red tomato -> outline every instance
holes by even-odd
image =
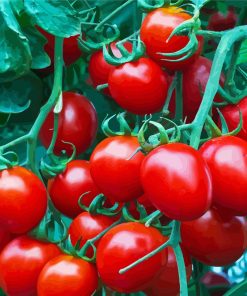
[[[247,142],[239,138],[232,136],[223,136],[208,141],[200,148],[200,152],[207,163],[211,171],[213,187],[213,200],[215,204],[229,209],[237,215],[247,215],[247,158],[246,159],[247,151]]]
[[[7,243],[11,240],[11,236],[9,232],[5,229],[1,227],[0,230],[0,251],[4,248]]]
[[[82,203],[87,206],[89,206],[93,199],[100,193],[93,181],[90,172],[90,162],[83,160],[75,160],[68,163],[65,171],[57,176],[49,182],[49,193],[53,203],[57,209],[65,215],[71,217],[75,217],[83,211],[79,206],[78,201],[82,194],[88,192],[82,199]]]
[[[167,264],[162,270],[161,274],[156,277],[152,284],[151,288],[147,289],[146,294],[147,292],[147,296],[178,296],[180,291],[180,286],[178,273],[178,269],[175,255],[173,249],[170,247],[168,247],[168,260]],[[183,254],[185,263],[187,278],[188,282],[190,278],[192,273],[192,264],[191,259],[188,253],[184,250],[183,249]]]
[[[237,128],[238,125],[240,121],[239,111],[240,113],[240,110],[242,114],[243,124],[241,131],[237,134],[237,136],[245,140],[247,140],[247,97],[245,97],[236,105],[229,105],[225,107],[224,107],[220,110],[224,117],[228,126],[230,132]],[[218,121],[218,126],[222,126],[219,118]]]
[[[210,291],[210,296],[221,296],[225,294],[223,293],[226,293],[230,287],[231,284],[224,273],[217,273],[210,271],[209,271],[200,279],[200,283],[201,281]]]
[[[103,54],[103,50],[99,50],[91,55],[90,62],[89,60],[88,70],[93,83],[94,88],[98,85],[104,84],[108,83],[108,79],[110,72],[116,67],[112,65],[107,63],[104,58]],[[121,57],[121,53],[120,52],[116,46],[116,42],[114,42],[110,44],[113,55],[119,58]],[[126,42],[125,41],[124,46],[130,53],[132,49],[132,45],[130,42]],[[103,91],[107,94],[110,95],[108,88]]]
[[[187,117],[187,121],[190,122],[193,120],[200,106],[205,89],[209,78],[212,62],[208,59],[204,57],[200,57],[191,65],[187,69],[183,74],[183,112],[184,118]],[[222,73],[220,81],[222,87],[225,79]],[[220,95],[215,95],[215,101],[221,101]]]
[[[140,152],[131,157],[139,146],[137,138],[133,136],[116,136],[114,137],[110,137],[105,139],[97,145],[92,154],[90,159],[92,176],[95,183],[104,195],[113,201],[122,202],[126,202],[138,198],[142,193],[142,188],[140,182],[140,169],[143,158],[144,160],[144,155]]]
[[[168,217],[174,219],[182,221],[195,219],[201,216],[207,211],[211,204],[212,196],[212,187],[210,174],[206,164],[199,153],[188,145],[180,143],[170,143],[172,144],[163,145],[150,152],[145,158],[142,164],[141,171],[141,179],[144,190],[153,204],[158,209]]]
[[[93,238],[96,236],[107,228],[111,226],[115,221],[115,219],[107,216],[101,215],[91,215],[91,214],[87,212],[83,212],[73,220],[69,228],[68,233],[70,235],[71,241],[73,245],[77,245],[76,244],[80,238],[81,239],[80,246],[81,248],[87,241],[88,240]],[[92,257],[93,255],[93,251],[92,249],[88,249],[87,256]],[[95,244],[96,248],[99,242],[98,240]]]
[[[142,57],[136,61],[126,63],[116,67],[110,72],[108,82],[111,95],[114,100],[124,109],[135,114],[143,115],[160,111],[164,104],[167,94],[168,88],[167,75],[162,71],[161,67],[151,60],[152,59]]]
[[[26,236],[21,236],[11,241],[3,250],[0,255],[0,284],[5,293],[9,296],[36,296],[36,287],[39,274],[46,263],[51,259],[61,254],[60,250],[55,244],[41,242]]]
[[[83,96],[79,94],[70,92],[63,92],[63,109],[59,115],[58,126],[58,134],[56,143],[54,149],[55,154],[60,154],[62,150],[66,150],[67,154],[71,154],[73,149],[72,149],[71,145],[61,142],[64,141],[69,142],[74,144],[76,148],[76,153],[80,154],[87,150],[94,140],[96,135],[97,129],[97,116],[96,111],[92,103],[87,99]],[[41,129],[40,134],[40,139],[43,145],[47,148],[50,144],[52,137],[53,133],[54,119],[54,114],[52,110],[48,115]]]
[[[237,16],[234,11],[234,9],[229,9],[225,14],[221,12],[218,11],[213,13],[210,18],[209,20],[208,27],[209,30],[218,31],[222,31],[234,28],[237,22]]]
[[[179,25],[188,20],[191,19],[191,16],[183,10],[177,7],[170,7],[168,8],[159,8],[147,14],[147,15],[142,24],[140,33],[141,35],[141,39],[144,43],[146,47],[147,54],[158,63],[163,66],[170,70],[180,70],[186,67],[191,65],[194,61],[200,54],[202,50],[203,44],[203,37],[198,37],[199,44],[198,49],[194,55],[185,60],[176,62],[172,62],[163,60],[161,59],[170,59],[158,53],[170,53],[178,51],[185,47],[189,41],[189,38],[186,36],[182,36],[174,35],[168,42],[168,39],[173,30]],[[177,58],[170,58],[172,60]]]
[[[205,264],[215,266],[224,266],[232,263],[242,256],[246,248],[247,238],[247,226],[245,218],[228,215],[224,212],[222,213],[216,209],[213,208],[199,218],[189,222],[183,222],[181,225],[181,235],[183,247],[194,257]]]
[[[22,167],[17,166],[12,168],[3,170],[0,173],[0,225],[8,230],[12,233],[20,234],[31,230],[38,225],[45,214],[47,206],[47,197],[46,188],[36,175],[35,175],[30,171]]]
[[[139,291],[146,287],[149,283],[160,271],[162,267],[166,264],[167,258],[167,248],[123,274],[118,273],[120,269],[125,267],[158,247],[166,241],[166,239],[159,231],[152,227],[145,227],[142,223],[130,222],[128,223],[124,223],[116,226],[106,233],[101,239],[97,249],[96,263],[99,274],[102,280],[107,286],[116,291],[127,293]]]
[[[98,278],[96,269],[94,265],[82,259],[77,258],[67,255],[61,255],[49,261],[45,266],[40,274],[38,281],[38,296],[79,296],[77,295],[89,296],[93,295],[98,285]]]

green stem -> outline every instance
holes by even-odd
[[[51,142],[47,150],[47,154],[52,154],[53,152],[57,137],[58,131],[58,123],[59,115],[58,113],[54,113],[54,122],[53,133]]]
[[[5,144],[0,147],[0,151],[1,153],[5,150],[19,144],[23,142],[26,142],[30,137],[29,133],[27,134],[22,136],[10,142]]]
[[[197,32],[196,30],[196,35],[200,35],[203,36],[208,39],[219,38],[221,38],[225,33],[226,35],[226,31],[220,32],[211,31],[205,30],[198,30]]]
[[[180,290],[180,295],[182,296],[186,296],[188,295],[188,291],[187,278],[185,265],[183,255],[181,248],[179,244],[177,244],[173,249],[174,251],[177,263],[178,272],[179,276]]]

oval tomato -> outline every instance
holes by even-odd
[[[98,278],[96,269],[94,265],[82,259],[77,258],[67,255],[61,255],[49,261],[45,266],[41,272],[38,281],[38,296],[79,296],[77,295],[89,296],[93,295],[98,285]]]
[[[88,99],[81,95],[76,93],[70,92],[63,92],[63,106],[62,110],[59,115],[58,126],[58,132],[57,139],[55,144],[54,151],[56,154],[60,154],[62,150],[66,150],[67,154],[71,154],[73,150],[71,146],[63,141],[71,143],[75,145],[77,154],[80,154],[87,150],[94,140],[96,135],[97,129],[97,116],[96,111],[92,103]],[[54,119],[54,114],[52,110],[48,115],[41,129],[40,134],[40,139],[43,145],[47,148],[50,144],[52,137],[53,133]]]
[[[4,248],[7,243],[11,240],[11,236],[9,232],[5,229],[1,227],[0,230],[0,251]]]
[[[135,61],[126,63],[116,67],[110,72],[108,81],[110,93],[113,99],[124,109],[135,114],[143,115],[160,111],[164,104],[167,94],[168,88],[167,75],[162,71],[161,67],[151,60],[151,59],[143,57]]]
[[[46,263],[51,259],[61,254],[60,250],[55,244],[41,242],[26,236],[21,236],[11,241],[3,250],[0,255],[0,284],[5,293],[10,296],[33,296],[37,295],[36,288],[39,274]]]
[[[247,158],[246,159],[247,151],[247,142],[239,138],[232,136],[223,136],[218,138],[212,139],[205,143],[200,149],[200,153],[207,163],[211,171],[213,186],[213,202],[217,205],[221,206],[230,210],[237,215],[247,215]]]
[[[80,247],[84,247],[83,246],[87,241],[88,240],[93,238],[110,226],[115,222],[115,219],[107,216],[101,215],[91,215],[91,214],[87,212],[83,212],[73,220],[69,228],[68,233],[70,236],[71,241],[74,246],[78,242],[80,238],[81,239],[80,243]],[[92,257],[93,255],[93,251],[90,247],[87,252],[87,257]],[[95,245],[97,247],[99,240],[98,240]]]
[[[146,47],[147,54],[158,63],[163,66],[170,70],[179,70],[183,69],[188,66],[190,66],[199,55],[201,53],[203,45],[203,41],[202,37],[198,37],[199,44],[198,49],[194,55],[185,60],[176,62],[167,61],[161,59],[169,59],[169,58],[158,53],[170,53],[178,51],[185,47],[189,41],[189,39],[187,36],[175,35],[168,41],[168,39],[173,30],[184,22],[190,20],[191,16],[183,10],[177,7],[170,7],[168,8],[159,8],[147,14],[147,15],[142,24],[140,33],[141,35],[141,39],[144,43]],[[172,60],[178,58],[170,58]]]
[[[31,230],[38,225],[45,214],[47,206],[47,195],[45,187],[38,177],[30,171],[22,167],[17,166],[12,168],[2,170],[0,173],[0,225],[8,230],[12,233],[20,234]]]
[[[157,248],[167,240],[159,231],[152,227],[145,227],[143,224],[134,222],[119,224],[107,232],[101,239],[97,249],[96,259],[97,269],[102,280],[107,286],[116,291],[127,293],[139,291],[146,287],[149,283],[159,272],[166,263],[167,259],[167,248],[123,274],[118,273],[120,269],[123,268]]]
[[[246,248],[247,238],[247,225],[245,219],[241,217],[236,217],[231,215],[227,215],[224,211],[222,214],[219,210],[212,208],[201,217],[195,220],[187,222],[182,222],[181,227],[182,246],[194,257],[205,264],[215,266],[224,266],[232,263],[242,256]]]
[[[237,16],[233,9],[231,8],[225,14],[221,12],[218,11],[213,13],[210,18],[209,20],[208,27],[209,30],[218,31],[222,31],[234,28],[237,22]]]
[[[64,172],[58,175],[53,179],[49,181],[49,193],[52,201],[55,207],[65,215],[71,217],[75,217],[83,211],[78,204],[78,200],[83,193],[90,192],[84,196],[83,195],[82,202],[84,205],[89,206],[93,199],[100,193],[93,181],[90,172],[90,162],[83,160],[75,160],[68,163],[66,168]]]
[[[167,265],[163,268],[161,274],[156,277],[152,283],[152,284],[151,288],[147,289],[146,292],[148,296],[178,296],[180,291],[180,285],[179,280],[178,269],[175,255],[173,249],[170,247],[168,247],[168,260]],[[188,282],[190,278],[192,273],[192,264],[191,259],[187,251],[183,250],[182,249],[183,253],[186,270],[187,280]]]
[[[172,144],[163,145],[150,152],[145,158],[142,164],[141,171],[141,181],[145,192],[154,206],[167,216],[167,217],[181,221],[186,220],[192,220],[201,216],[207,211],[211,204],[212,196],[212,190],[211,177],[209,171],[205,162],[199,153],[194,149],[186,144],[178,143],[170,143]]]
[[[143,158],[144,160],[144,155],[140,152],[136,153],[133,157],[131,157],[139,146],[137,138],[133,136],[117,136],[111,137],[105,139],[97,145],[92,154],[90,159],[91,167],[91,174],[95,183],[104,195],[113,201],[122,202],[126,202],[138,198],[142,193],[142,188],[140,182],[140,169]]]

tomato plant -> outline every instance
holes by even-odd
[[[237,20],[237,16],[233,8],[231,8],[226,12],[224,13],[217,11],[212,14],[209,19],[208,29],[211,30],[218,31],[222,31],[230,29],[235,27]]]

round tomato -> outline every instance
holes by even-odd
[[[148,196],[153,205],[168,217],[174,219],[182,221],[185,220],[192,220],[201,216],[207,211],[211,204],[212,196],[212,185],[210,173],[205,162],[198,151],[185,144],[179,143],[172,143],[158,147],[149,153],[145,158],[142,164],[141,171],[141,181],[145,192]]]
[[[79,296],[77,295],[89,296],[93,295],[98,285],[98,278],[96,269],[94,265],[82,259],[77,258],[67,255],[61,255],[49,261],[45,266],[40,274],[38,281],[38,296]]]
[[[195,220],[187,222],[182,222],[181,227],[182,246],[195,258],[205,264],[213,266],[224,266],[232,263],[242,256],[246,248],[247,240],[247,225],[245,219],[241,217],[237,217],[227,214],[216,209],[212,208],[201,217]]]
[[[187,117],[187,122],[191,122],[194,118],[200,106],[202,99],[209,77],[211,69],[212,63],[210,60],[204,57],[199,57],[193,64],[184,71],[183,76],[183,114],[184,118]],[[220,81],[222,87],[225,79],[222,73]],[[221,101],[220,95],[215,95],[215,101]]]
[[[208,27],[209,30],[218,31],[222,31],[234,28],[237,22],[237,16],[233,9],[231,8],[225,14],[221,12],[218,11],[213,13],[210,18],[209,20]]]
[[[135,61],[129,62],[116,67],[110,72],[108,81],[110,93],[113,99],[124,109],[132,113],[140,115],[148,114],[160,111],[164,104],[167,94],[168,88],[167,75],[162,71],[161,67],[151,60],[151,59],[143,57]]]
[[[126,202],[138,198],[142,193],[142,189],[140,181],[140,169],[143,158],[144,160],[144,155],[140,152],[136,153],[133,157],[131,157],[139,146],[137,138],[133,136],[117,136],[111,137],[105,139],[97,145],[92,154],[90,159],[91,167],[91,174],[95,183],[104,195],[113,201],[122,202]]]
[[[158,247],[167,240],[159,231],[152,227],[145,227],[143,224],[135,222],[130,222],[118,225],[113,228],[102,237],[97,248],[96,263],[99,274],[103,282],[112,289],[119,292],[128,293],[142,290],[144,288],[149,284],[160,271],[162,267],[166,264],[167,258],[167,248],[123,274],[119,274],[119,270],[123,268],[144,256]]]
[[[89,193],[82,197],[82,203],[87,206],[89,206],[93,199],[100,193],[93,181],[90,172],[90,162],[83,160],[75,160],[68,163],[66,168],[64,172],[58,175],[53,179],[49,181],[49,193],[52,201],[57,209],[65,215],[71,217],[75,217],[83,211],[78,204],[78,201],[81,195],[87,192]]]
[[[111,70],[115,68],[115,66],[107,63],[104,58],[103,54],[103,50],[99,50],[92,54],[89,62],[88,69],[91,78],[94,86],[95,87],[99,85],[108,83],[108,78],[111,71]],[[121,57],[121,53],[120,52],[116,46],[116,42],[114,42],[110,44],[113,55],[119,58]],[[130,53],[132,49],[132,45],[130,42],[126,42],[125,41],[124,46]],[[110,95],[108,88],[103,91],[107,94]]]
[[[22,167],[17,166],[12,168],[2,170],[0,173],[0,225],[12,233],[20,234],[31,230],[38,225],[45,214],[47,206],[47,197],[46,188],[36,175],[35,175],[30,171]]]
[[[177,7],[170,7],[168,8],[159,8],[147,14],[147,15],[142,24],[140,33],[141,35],[141,39],[144,43],[146,47],[147,54],[158,63],[163,66],[170,70],[180,70],[186,67],[191,65],[201,52],[203,45],[203,41],[202,37],[198,37],[199,44],[198,49],[194,55],[185,60],[176,62],[168,61],[161,59],[170,59],[158,53],[170,53],[178,51],[182,49],[186,46],[190,39],[187,36],[175,35],[168,41],[168,39],[172,32],[175,28],[191,18],[191,16],[183,10]],[[172,60],[177,58],[169,58]]]
[[[26,236],[21,236],[11,241],[3,250],[0,255],[0,285],[6,294],[10,296],[33,296],[37,295],[36,288],[39,274],[46,263],[51,259],[61,254],[60,250],[55,244],[41,242]]]
[[[217,273],[210,271],[209,270],[200,280],[200,282],[204,284],[210,292],[210,296],[221,296],[228,291],[229,287],[230,289],[231,284],[226,275],[227,274],[221,273]]]
[[[80,243],[80,247],[84,247],[83,246],[87,241],[88,240],[93,238],[110,226],[116,221],[112,218],[107,216],[101,215],[91,215],[91,214],[87,212],[83,212],[73,220],[69,228],[68,233],[70,235],[71,241],[73,245],[77,245],[76,244],[80,238],[81,239]],[[90,247],[87,252],[87,256],[92,257],[93,255],[93,251]],[[95,245],[97,247],[99,240],[98,240]]]
[[[213,202],[217,205],[229,209],[237,215],[247,215],[247,158],[246,159],[247,151],[247,142],[239,138],[232,136],[223,136],[207,141],[200,149],[200,153],[207,163],[211,171],[213,187]]]
[[[66,150],[67,154],[71,154],[73,150],[72,146],[67,143],[63,143],[63,141],[71,143],[75,145],[77,154],[80,154],[87,150],[94,140],[96,135],[97,129],[97,116],[96,111],[92,103],[83,96],[79,94],[71,92],[63,92],[63,106],[62,110],[59,115],[58,126],[58,132],[57,139],[55,144],[54,151],[56,154],[60,154],[62,150]],[[40,139],[43,145],[47,148],[50,144],[52,137],[53,133],[54,119],[54,114],[52,110],[48,115],[41,129],[40,134]]]
[[[152,284],[151,288],[147,289],[146,292],[148,296],[178,296],[180,291],[180,285],[179,280],[178,269],[175,255],[173,249],[170,247],[168,247],[168,260],[167,265],[163,268],[161,274],[156,277],[152,283]],[[186,270],[187,280],[188,282],[190,278],[192,273],[192,264],[191,259],[188,253],[184,250],[183,249],[183,253]]]
[[[11,236],[9,232],[5,229],[1,227],[0,230],[0,251],[4,248],[7,243],[11,240]]]

